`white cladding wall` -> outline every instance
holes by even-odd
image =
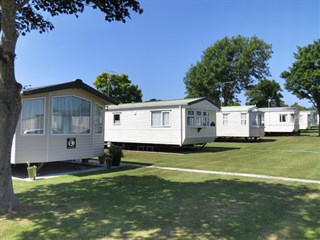
[[[251,122],[252,114],[253,113],[244,111],[234,112],[229,112],[225,111],[227,112],[217,112],[217,137],[259,137],[264,136],[264,126],[255,126],[251,125]],[[223,114],[227,114],[228,123],[224,125],[223,122]],[[241,114],[245,114],[246,118],[245,119],[245,124],[241,124]]]
[[[191,144],[200,144],[210,142],[214,142],[214,141],[216,137],[216,113],[217,112],[212,109],[212,104],[207,101],[202,101],[187,107],[184,112],[183,119],[183,124],[185,131],[185,137],[183,143],[184,144],[186,145]],[[196,126],[191,127],[187,126],[187,122],[186,120],[187,112],[190,110],[199,111],[208,111],[209,115],[209,126],[205,127],[201,127],[201,129],[200,129]]]
[[[291,132],[298,131],[299,129],[299,111],[265,111],[264,117],[265,119],[265,132]],[[287,118],[285,122],[280,122],[280,115],[287,115]]]
[[[182,137],[181,134],[181,123],[180,119],[181,113],[180,109],[178,107],[174,108],[162,108],[144,109],[128,110],[110,111],[106,111],[105,118],[105,141],[110,142],[122,142],[135,143],[166,144],[176,144],[180,145]],[[170,127],[151,127],[151,111],[166,111],[170,112]],[[113,124],[113,118],[114,114],[120,114],[120,124]]]
[[[102,155],[104,152],[104,129],[102,134],[94,134],[94,125],[93,118],[90,119],[91,133],[89,134],[77,134],[55,135],[51,134],[51,101],[53,96],[76,96],[91,101],[91,116],[93,116],[95,103],[104,108],[104,102],[100,99],[80,89],[69,89],[67,90],[58,91],[28,96],[23,96],[23,99],[30,99],[44,97],[45,99],[45,131],[44,135],[21,135],[21,117],[19,120],[16,131],[15,138],[15,143],[12,148],[11,163],[16,164],[30,162],[45,162],[69,160],[89,158]],[[76,138],[76,149],[67,149],[67,138]]]
[[[311,111],[300,111],[299,118],[299,129],[307,129],[311,127]]]
[[[190,105],[192,106],[180,106],[144,108],[134,109],[107,110],[105,114],[105,141],[108,142],[135,143],[155,144],[178,145],[184,145],[202,143],[213,142],[216,136],[216,127],[202,127],[198,132],[198,127],[187,127],[186,118],[186,114],[188,110],[194,110],[209,111],[209,123],[214,122],[215,125],[216,119],[215,110],[212,110],[212,104],[206,100]],[[170,112],[170,126],[166,127],[151,127],[151,111],[166,111]],[[114,124],[113,121],[114,114],[120,114],[121,122],[120,124]]]

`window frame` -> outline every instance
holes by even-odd
[[[22,99],[22,106],[21,113],[20,134],[22,136],[44,136],[46,133],[46,98],[44,97],[35,97],[37,98],[32,98]],[[25,134],[23,131],[23,110],[24,112],[23,104],[25,101],[36,100],[40,100],[38,99],[43,99],[43,133],[35,133]]]
[[[186,113],[186,126],[191,128],[208,127],[209,127],[209,111],[198,110],[194,109],[196,110],[187,110]],[[194,124],[189,124],[192,122]]]
[[[222,121],[223,125],[222,123],[223,126],[228,126],[229,124],[229,113],[222,113]]]
[[[288,121],[288,114],[287,113],[285,114],[280,113],[279,116],[279,122],[282,123],[287,123]],[[283,118],[284,116],[284,120],[283,122]]]
[[[242,126],[246,126],[247,124],[247,113],[240,113],[240,125]],[[243,117],[244,115],[244,119]]]
[[[114,125],[118,126],[122,124],[122,120],[121,122],[122,116],[121,118],[122,113],[120,112],[113,112],[113,119],[112,117],[113,125]],[[117,121],[115,120],[115,116],[119,116],[119,120]]]
[[[69,135],[76,136],[81,136],[92,135],[93,131],[92,130],[92,120],[93,112],[92,105],[92,101],[83,97],[81,97],[77,95],[56,95],[51,97],[51,123],[50,134],[54,136],[65,136]],[[62,98],[65,97],[75,97],[88,102],[90,103],[90,107],[89,126],[89,133],[53,133],[53,127],[52,129],[53,123],[53,119],[54,121],[53,114],[53,99],[56,98]]]
[[[150,121],[151,128],[166,128],[171,127],[171,112],[173,111],[169,110],[153,110],[155,111],[150,111],[151,114],[150,115],[151,118]],[[153,125],[153,121],[152,114],[154,114],[155,113],[160,113],[160,125],[156,125],[156,126]],[[169,115],[168,114],[169,121],[168,119],[168,124],[164,124],[164,113],[168,113]]]
[[[104,116],[105,110],[104,106],[101,105],[97,103],[95,103],[94,106],[94,112],[93,127],[94,128],[93,133],[96,135],[100,135],[104,133]],[[102,109],[102,116],[101,114],[102,120],[102,128],[101,132],[96,132],[96,108],[99,107]]]

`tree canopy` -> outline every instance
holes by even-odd
[[[129,80],[128,75],[124,74],[119,74],[103,73],[99,75],[98,75],[96,79],[93,84],[94,84],[97,89],[98,90],[114,99],[119,103],[123,103],[142,102],[142,92],[138,87],[138,85],[132,84],[132,80]]]
[[[48,19],[49,16],[54,17],[63,14],[73,15],[77,17],[81,13],[88,8],[92,8],[104,13],[106,21],[120,21],[125,22],[130,16],[132,11],[139,13],[143,11],[138,1],[134,0],[51,0],[0,0],[0,32],[1,36],[0,41],[0,117],[0,199],[0,211],[5,211],[18,205],[18,202],[13,192],[10,161],[12,141],[21,110],[21,100],[20,96],[21,86],[16,80],[15,75],[15,61],[16,55],[15,51],[17,42],[19,35],[24,35],[33,30],[37,30],[41,33],[51,30],[55,27]]]
[[[188,97],[195,97],[204,96],[216,104],[221,105],[221,99],[223,99],[223,105],[229,105],[230,102],[237,102],[236,96],[243,90],[256,81],[261,80],[270,75],[268,63],[272,53],[272,46],[254,36],[252,37],[244,37],[239,35],[231,38],[226,37],[216,42],[204,51],[200,61],[190,67],[184,78],[184,82],[186,86]]]
[[[295,103],[290,106],[293,107],[294,107],[298,109],[299,111],[304,110],[313,110],[306,107],[302,106],[296,102]]]
[[[118,1],[106,0],[72,0],[68,1],[62,0],[16,0],[11,2],[17,10],[16,13],[16,26],[18,31],[24,35],[32,30],[39,30],[40,33],[50,30],[54,28],[53,24],[46,18],[46,13],[53,17],[63,14],[73,15],[77,17],[87,8],[90,8],[99,10],[105,14],[105,20],[109,22],[114,21],[119,21],[126,22],[126,18],[130,18],[130,9],[141,14],[143,11],[138,1],[134,0],[122,0]],[[5,2],[6,0],[1,1]]]
[[[300,99],[307,99],[315,106],[320,114],[320,39],[316,39],[313,43],[308,45],[304,47],[298,47],[298,51],[294,55],[295,61],[292,65],[287,71],[282,72],[281,77],[286,80],[285,85],[286,89],[291,92],[295,95]],[[320,119],[319,121],[319,137],[320,135]]]
[[[268,80],[264,79],[266,80],[262,80],[255,85],[254,85],[249,88],[248,89],[245,94],[247,97],[247,103],[245,104],[251,105],[255,105],[258,107],[280,107],[285,105],[283,101],[282,100],[283,96],[281,93],[282,90],[279,84],[274,80]]]

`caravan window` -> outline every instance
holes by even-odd
[[[251,116],[251,126],[264,126],[264,114],[262,113],[252,113]]]
[[[252,113],[251,121],[251,125],[253,126],[257,126],[258,125],[257,120],[257,114],[256,113]]]
[[[240,115],[241,119],[240,122],[241,120],[241,125],[246,125],[246,123],[247,119],[246,121],[247,114],[245,113],[241,113],[241,117]]]
[[[99,134],[103,132],[103,115],[104,111],[103,107],[100,107],[102,106],[96,104],[95,107],[95,115],[94,128],[94,132],[97,134]]]
[[[223,114],[223,125],[228,125],[228,115],[230,114]]]
[[[170,117],[169,119],[170,115],[170,112],[162,112],[162,126],[170,126]]]
[[[113,116],[113,124],[116,125],[120,125],[121,123],[121,113],[114,113]]]
[[[28,134],[28,135],[35,134],[35,135],[44,134],[44,102],[45,102],[44,98],[40,98],[36,99],[31,99],[23,100],[22,105],[22,133],[23,135]]]
[[[201,114],[203,114],[202,121],[202,126],[209,126],[209,113],[205,111]]]
[[[205,111],[198,111],[188,110],[187,113],[187,126],[192,127],[198,127],[205,126],[209,126],[209,112]]]
[[[189,110],[188,112],[187,110],[187,126],[194,126],[195,124],[195,119],[194,115],[195,115],[194,111]]]
[[[153,111],[155,112],[151,112],[151,126],[154,127],[169,127],[170,125],[170,111]]]
[[[90,134],[90,130],[91,102],[87,100],[74,96],[60,96],[58,97],[53,97],[52,104],[52,134]]]
[[[287,114],[280,114],[280,122],[287,122]]]

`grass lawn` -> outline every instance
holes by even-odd
[[[242,178],[221,177],[204,174],[184,173],[180,172],[176,173],[157,169],[152,169],[127,167],[88,174],[69,176],[31,182],[13,181],[16,194],[25,206],[16,213],[12,213],[1,217],[0,239],[247,239],[320,239],[320,186],[311,184],[283,184],[272,181],[258,181]]]
[[[320,137],[303,135],[305,136],[266,137],[260,142],[217,142],[208,144],[203,151],[197,152],[175,154],[147,152],[135,152],[129,151],[125,152],[125,156],[124,161],[161,166],[187,168],[207,170],[262,174],[275,176],[279,176],[320,180]]]
[[[227,239],[266,239],[270,240],[283,239],[320,239],[320,185],[284,182],[273,180],[264,180],[206,174],[169,171],[153,168],[123,167],[115,169],[28,182],[14,180],[14,190],[23,207],[16,212],[0,216],[0,239],[75,239],[79,240],[98,239]],[[268,174],[303,178],[320,179],[320,148],[319,150],[320,138],[307,136],[297,137],[269,137],[258,143],[213,143],[203,152],[196,152],[188,154],[170,154],[135,152],[126,152],[125,161],[153,164],[152,165]]]

